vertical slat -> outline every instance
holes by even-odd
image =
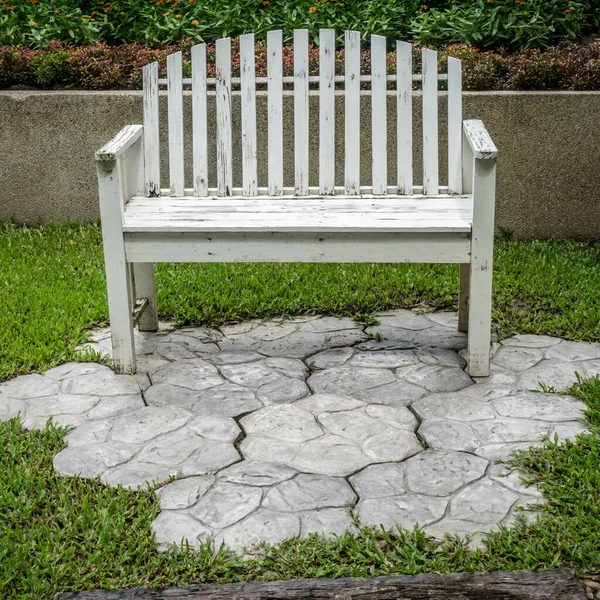
[[[240,64],[241,86],[242,146],[242,174],[243,180],[242,195],[247,196],[257,196],[257,149],[256,126],[256,95],[255,72],[255,47],[254,34],[240,35]]]
[[[423,98],[423,160],[424,176],[423,180],[424,194],[429,195],[436,195],[439,191],[438,121],[438,105],[437,52],[427,49],[422,49],[422,58],[423,80],[422,82]]]
[[[182,72],[182,53],[178,52],[167,56],[168,102],[169,155],[170,196],[184,196],[184,157],[183,134],[183,95]]]
[[[319,188],[320,194],[334,194],[335,182],[335,51],[335,29],[321,29],[319,34],[320,42],[319,67]]]
[[[295,195],[308,195],[309,154],[309,149],[308,145],[309,133],[308,110],[309,112],[308,97],[308,30],[294,30],[294,125],[295,173]]]
[[[397,57],[397,160],[398,194],[412,194],[413,190],[413,127],[412,104],[412,47],[409,43],[397,41],[396,45]]]
[[[199,44],[192,47],[191,51],[192,71],[192,106],[193,128],[193,178],[194,196],[207,196],[208,192],[207,142],[207,81],[206,58],[206,44]]]
[[[462,87],[461,60],[449,56],[448,61],[448,183],[449,193],[454,194],[462,194],[461,158],[462,118]]]
[[[145,195],[149,197],[160,197],[160,167],[159,144],[159,98],[158,75],[158,63],[152,63],[143,67],[143,98],[144,120],[144,147]]]
[[[373,194],[387,194],[387,108],[386,103],[387,81],[387,66],[386,37],[371,35],[371,64],[372,86],[371,100],[372,116],[372,180]]]
[[[217,127],[217,187],[219,196],[232,196],[232,142],[231,119],[231,38],[221,38],[216,41],[216,73]]]
[[[268,32],[267,39],[268,100],[268,179],[269,195],[274,196],[282,195],[283,191],[283,122],[282,111],[283,107],[282,98],[283,91],[282,68],[282,30]]]
[[[345,31],[345,190],[347,195],[358,195],[360,191],[360,33],[356,31]]]

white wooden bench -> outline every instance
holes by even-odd
[[[231,76],[231,39],[216,41],[216,79],[207,78],[206,45],[192,47],[192,78],[183,79],[181,52],[167,57],[167,80],[159,80],[157,63],[144,67],[144,125],[128,125],[96,154],[114,364],[116,373],[136,372],[133,325],[147,332],[158,328],[153,262],[377,262],[460,263],[459,331],[468,331],[468,372],[473,376],[489,375],[496,148],[480,120],[462,121],[461,62],[449,57],[447,74],[438,74],[437,52],[422,50],[422,74],[413,75],[411,44],[396,42],[397,75],[386,75],[386,38],[371,36],[371,75],[360,74],[360,33],[352,30],[345,33],[345,75],[334,75],[335,31],[320,30],[320,76],[308,76],[308,31],[294,31],[294,76],[282,75],[282,32],[272,30],[267,37],[268,78],[255,77],[255,46],[253,34],[240,36],[241,65],[239,79]],[[266,85],[268,96],[268,187],[257,185],[256,87]],[[361,136],[360,131],[361,86],[371,94],[372,176],[367,186],[360,181]],[[423,184],[413,185],[413,82],[422,84]],[[448,185],[439,184],[438,107],[438,81],[447,81]],[[159,86],[167,85],[169,144],[169,189],[161,189],[159,150]],[[319,89],[319,117],[318,187],[309,182],[309,86]],[[232,160],[232,85],[241,92],[242,188],[233,187]],[[344,87],[344,186],[335,185],[335,94]],[[193,124],[192,188],[185,188],[183,88],[191,85]],[[293,90],[294,143],[283,136],[283,97],[286,86]],[[216,140],[207,138],[207,87],[216,86]],[[388,140],[396,136],[397,179],[388,181]],[[217,185],[208,178],[208,144],[216,143]],[[294,153],[294,182],[284,182],[284,153]],[[387,122],[387,104],[390,95],[397,96],[397,125]]]

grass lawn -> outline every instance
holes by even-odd
[[[458,269],[455,265],[289,264],[160,264],[157,269],[158,301],[161,317],[185,324],[217,326],[226,322],[251,318],[320,313],[355,316],[359,321],[378,311],[394,307],[416,307],[426,310],[456,307],[458,291]],[[100,228],[96,225],[47,225],[36,228],[24,228],[6,222],[0,225],[0,303],[4,325],[0,329],[0,382],[16,374],[47,370],[52,366],[74,358],[74,348],[86,338],[86,330],[96,324],[105,324],[108,320]],[[542,333],[577,340],[600,340],[600,246],[574,242],[498,240],[495,261],[493,315],[495,326],[501,335],[517,332]]]
[[[381,574],[573,567],[583,576],[600,575],[600,378],[575,385],[569,392],[587,403],[590,433],[572,442],[523,452],[514,460],[543,491],[548,502],[543,516],[532,524],[521,523],[492,535],[488,542],[489,551],[469,550],[460,539],[450,539],[441,547],[418,532],[361,530],[359,537],[345,536],[330,541],[316,536],[264,549],[255,559],[246,562],[225,550],[205,546],[200,553],[157,553],[151,539],[150,524],[160,509],[152,493],[108,488],[98,482],[57,477],[52,468],[52,457],[64,447],[63,432],[50,426],[41,432],[25,432],[16,420],[0,423],[0,593],[2,599],[50,599],[57,591],[116,587],[181,585],[197,581],[226,582],[247,579],[279,579],[305,577],[372,576]],[[214,325],[233,320],[319,312],[367,318],[376,311],[392,307],[449,308],[456,305],[457,270],[454,266],[368,265],[163,265],[158,268],[159,306],[162,316],[186,323]],[[42,370],[73,357],[74,347],[86,338],[85,329],[107,320],[100,233],[98,226],[60,225],[26,228],[0,224],[0,305],[3,309],[3,326],[0,330],[0,381],[19,373]],[[597,246],[573,242],[522,242],[505,239],[497,241],[493,319],[501,335],[517,331],[557,335],[572,339],[600,340],[600,264]]]
[[[25,432],[16,420],[0,423],[0,551],[0,597],[6,600],[21,599],[49,600],[57,591],[142,586],[170,586],[201,582],[221,583],[249,579],[286,579],[308,577],[374,576],[396,573],[442,572],[520,569],[543,569],[569,565],[585,576],[600,574],[600,468],[600,379],[593,379],[574,387],[570,392],[588,403],[588,422],[592,433],[580,436],[576,441],[521,453],[514,461],[544,492],[547,502],[545,513],[529,526],[523,522],[493,534],[488,541],[489,552],[471,551],[457,537],[440,546],[417,531],[379,531],[363,528],[357,538],[347,534],[331,541],[315,535],[305,540],[291,540],[278,547],[266,548],[254,559],[245,562],[223,548],[214,551],[207,543],[198,554],[184,550],[176,553],[158,553],[153,545],[150,525],[160,508],[152,492],[128,492],[77,478],[69,479],[57,476],[52,469],[52,457],[64,447],[63,431],[49,426],[43,431]]]

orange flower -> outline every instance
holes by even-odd
[[[34,22],[32,22],[28,25],[31,27],[37,27],[38,23]]]
[[[34,5],[38,3],[40,1],[38,0],[31,0],[31,4]]]
[[[310,13],[315,13],[317,10],[317,8],[315,7],[311,7],[309,10]]]
[[[167,12],[162,15],[166,17],[170,15],[170,12]]]
[[[14,8],[10,6],[7,6],[6,9],[8,11],[14,11]]]
[[[199,21],[197,19],[193,19],[191,22],[191,24],[196,26],[199,25]]]
[[[429,7],[425,4],[421,5],[421,7],[423,10],[427,10],[428,8]]]
[[[61,10],[60,12],[60,9],[58,9],[54,11],[54,14],[60,14]],[[93,12],[92,14],[94,14]]]
[[[565,9],[563,12],[568,14],[569,13],[573,12],[569,9]]]
[[[109,8],[105,8],[103,12],[105,13],[109,13],[111,9]]]
[[[270,0],[264,0],[261,4],[264,6],[266,6],[270,5]]]

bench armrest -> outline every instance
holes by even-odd
[[[104,162],[105,161],[114,161],[120,156],[124,154],[126,150],[134,144],[143,134],[143,125],[127,125],[111,140],[95,153],[96,161]]]
[[[490,136],[481,120],[465,120],[463,123],[463,129],[465,137],[469,144],[472,152],[473,158],[478,159],[493,159],[497,157],[498,151]]]

